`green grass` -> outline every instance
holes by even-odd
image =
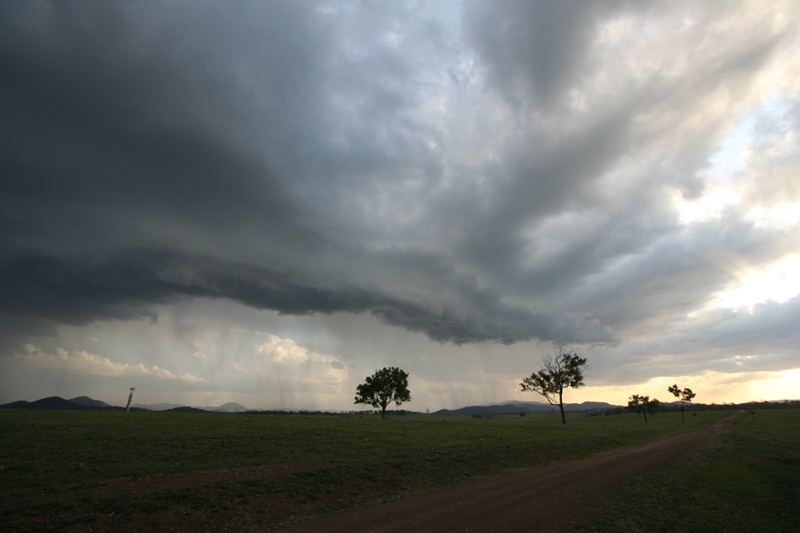
[[[472,456],[498,463],[499,470],[551,462],[635,444],[708,425],[729,413],[721,412],[702,413],[699,421],[681,424],[678,413],[663,414],[646,424],[633,415],[602,417],[571,416],[563,427],[555,416],[500,417],[476,419],[469,417],[401,416],[382,421],[374,416],[361,417],[269,415],[229,415],[182,413],[57,412],[0,410],[0,490],[25,487],[52,487],[68,483],[85,483],[111,478],[288,463],[361,461],[366,459],[416,462],[422,464],[447,457],[473,463]],[[496,469],[484,466],[487,475]]]
[[[796,409],[758,411],[754,420],[749,414],[736,420],[734,426],[721,435],[709,446],[692,452],[685,458],[668,469],[646,474],[624,488],[598,519],[581,527],[582,531],[648,532],[698,531],[759,532],[800,532],[800,413]]]
[[[712,425],[715,421],[733,414],[729,411],[709,411],[681,424],[680,413],[661,413],[645,424],[639,415],[598,417],[568,416],[568,424],[563,426],[558,415],[481,418],[423,415],[396,416],[386,420],[373,416],[229,415],[188,413],[0,411],[0,501],[0,529],[56,529],[92,523],[109,515],[124,521],[161,520],[171,511],[212,520],[234,520],[246,530],[248,522],[262,531],[303,517],[396,498],[487,477],[638,444]],[[197,471],[295,464],[307,465],[303,470],[233,482],[184,483],[179,479],[145,496],[114,492],[83,496],[117,478],[138,479]]]

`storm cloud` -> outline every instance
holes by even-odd
[[[242,5],[222,14],[216,6],[177,14],[140,6],[58,4],[6,5],[2,70],[7,73],[4,173],[3,291],[6,312],[73,324],[125,316],[138,306],[163,302],[176,295],[226,298],[287,314],[370,312],[391,323],[445,342],[545,340],[614,341],[615,334],[584,313],[533,310],[504,302],[498,293],[480,286],[468,272],[460,272],[445,253],[384,246],[365,247],[336,230],[347,190],[367,195],[367,210],[379,209],[375,202],[408,203],[412,192],[399,185],[397,199],[370,198],[387,194],[382,185],[413,171],[424,180],[441,166],[416,135],[424,126],[401,118],[413,98],[366,76],[403,77],[409,67],[392,54],[373,71],[373,60],[353,59],[353,75],[366,83],[332,79],[332,92],[320,90],[320,81],[343,76],[324,40],[336,35],[313,5],[271,3],[256,24],[247,21],[248,11],[259,5]],[[345,107],[354,106],[356,121],[370,113],[369,124],[337,124],[324,118],[336,112],[336,99]],[[387,130],[387,138],[367,140],[374,129]],[[320,207],[320,188],[332,205]],[[216,39],[202,30],[211,25]],[[255,49],[246,36],[259,39]]]
[[[800,320],[794,291],[750,300],[747,314],[714,303],[752,274],[800,254],[798,127],[800,123],[800,13],[792,1],[765,7],[749,2],[390,2],[147,2],[111,3],[12,1],[0,4],[0,353],[15,361],[48,338],[54,355],[66,328],[101,328],[113,323],[158,323],[169,309],[218,300],[319,326],[326,320],[349,331],[348,341],[328,343],[353,355],[307,356],[320,368],[335,360],[337,373],[370,359],[348,328],[362,319],[337,321],[340,314],[372,318],[403,333],[385,341],[388,354],[419,336],[445,367],[459,358],[449,346],[491,345],[521,366],[519,345],[575,343],[598,357],[595,378],[605,380],[628,368],[627,381],[670,373],[669,361],[689,372],[730,371],[730,352],[747,357],[749,371],[794,369],[800,337],[785,325]],[[67,370],[113,357],[77,348]],[[445,373],[434,367],[419,370],[433,383]],[[202,375],[188,364],[172,375]],[[371,339],[389,334],[379,329],[362,334]],[[768,342],[770,323],[780,330]]]

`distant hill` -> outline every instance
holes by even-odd
[[[508,401],[497,404],[482,406],[469,406],[451,410],[445,409],[434,412],[438,415],[444,414],[457,415],[476,415],[481,414],[488,415],[542,413],[546,413],[560,410],[558,406],[554,406],[544,403],[532,401],[525,402],[519,401]],[[619,406],[617,406],[603,402],[584,402],[579,404],[569,403],[564,403],[564,408],[565,412],[581,412],[597,410],[613,409]]]
[[[579,404],[573,403],[564,403],[565,411],[583,411],[597,409],[606,409],[618,407],[617,405],[613,405],[605,402],[599,402],[587,401]],[[553,408],[558,409],[558,406],[552,406],[544,402],[530,401],[520,401],[513,400],[502,402],[498,405],[515,405],[523,408],[528,407],[535,409],[542,408],[548,409]]]
[[[0,406],[0,408],[9,409],[33,409],[56,410],[78,410],[89,409],[89,407],[56,396],[41,399],[33,402],[23,401],[14,402]]]
[[[133,404],[133,407],[153,411],[164,411],[173,409],[181,407],[186,407],[182,404],[162,403],[158,403],[154,404]]]
[[[0,405],[0,409],[20,409],[43,410],[123,410],[123,407],[112,406],[106,403],[86,396],[82,396],[67,400],[57,396],[53,396],[31,402],[25,401],[18,401]]]
[[[200,408],[184,406],[180,406],[169,409],[164,410],[164,412],[171,412],[192,413],[206,413],[210,411]]]
[[[81,396],[74,398],[70,399],[69,401],[85,407],[104,408],[113,407],[105,402],[99,400],[95,400],[87,396]]]
[[[18,401],[6,404],[0,405],[0,409],[30,409],[53,410],[123,410],[123,407],[112,406],[102,401],[93,399],[87,396],[80,396],[67,400],[57,396],[53,396],[32,402],[26,401]],[[146,410],[153,411],[204,412],[235,413],[249,411],[247,407],[235,402],[229,402],[220,406],[212,407],[192,407],[181,404],[160,403],[147,405],[135,404],[130,409],[136,411]]]
[[[220,406],[193,407],[182,404],[163,403],[149,404],[135,404],[136,407],[154,411],[178,411],[189,412],[185,408],[189,408],[192,412],[199,411],[206,411],[231,413],[248,411],[248,408],[236,402],[229,402]]]
[[[244,412],[249,410],[248,408],[236,402],[229,402],[217,407],[203,407],[202,409],[209,411],[222,412],[232,413],[239,412]]]

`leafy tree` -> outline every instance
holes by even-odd
[[[692,390],[688,388],[684,388],[683,390],[679,389],[678,385],[674,384],[673,386],[668,387],[668,391],[681,400],[681,405],[680,409],[682,417],[682,422],[684,422],[685,402],[691,402],[696,395]]]
[[[634,394],[630,398],[628,404],[628,408],[634,412],[643,414],[645,422],[647,422],[647,414],[649,413],[654,416],[657,412],[660,402],[656,399],[650,400],[648,396],[642,396]]]
[[[410,392],[408,388],[408,373],[396,367],[387,367],[375,372],[372,376],[366,377],[365,382],[357,387],[357,393],[354,403],[370,405],[376,408],[380,407],[382,419],[385,418],[385,412],[388,405],[393,401],[398,406],[411,400]]]
[[[522,392],[531,391],[541,395],[547,400],[550,405],[558,405],[561,412],[562,424],[566,424],[565,414],[563,406],[563,393],[565,388],[577,388],[583,385],[583,369],[587,364],[587,360],[578,356],[576,352],[571,351],[571,347],[561,345],[555,347],[556,356],[548,355],[543,358],[541,369],[527,377],[520,383]]]

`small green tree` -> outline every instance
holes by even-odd
[[[681,390],[676,383],[672,386],[668,387],[668,390],[672,395],[681,400],[681,405],[680,409],[682,417],[682,422],[684,422],[685,402],[691,402],[696,395],[690,388],[685,388]]]
[[[627,408],[635,412],[643,414],[645,422],[647,422],[647,414],[650,413],[653,417],[656,414],[660,403],[657,399],[650,400],[648,396],[635,395],[630,396]]]
[[[357,387],[357,392],[354,403],[370,405],[376,408],[380,407],[382,419],[385,418],[385,412],[388,405],[393,402],[398,406],[411,400],[410,392],[408,388],[408,373],[396,367],[387,367],[377,371],[371,376],[365,378],[365,382]]]
[[[565,388],[577,388],[583,385],[583,369],[587,364],[587,360],[578,356],[576,352],[571,351],[571,347],[560,345],[555,347],[556,356],[548,355],[542,359],[542,368],[538,371],[523,379],[521,383],[521,392],[531,391],[541,395],[547,400],[550,405],[558,405],[561,413],[562,424],[566,424],[565,414],[563,404],[563,393]]]

